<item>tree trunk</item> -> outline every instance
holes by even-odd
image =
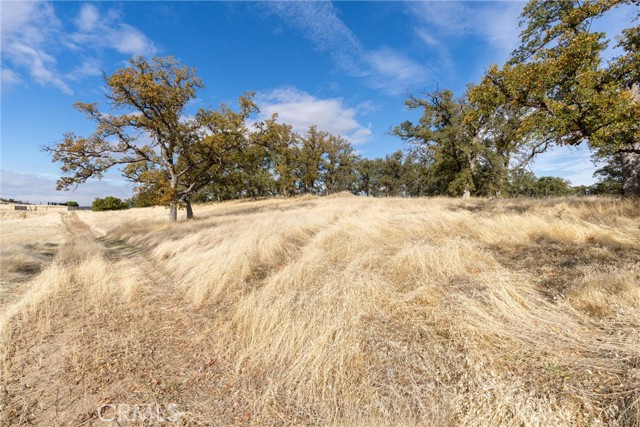
[[[469,164],[470,176],[469,180],[473,181],[473,175],[475,170],[477,159],[477,158],[470,156],[468,158]],[[471,196],[470,187],[470,183],[466,183],[462,198],[465,199],[469,199]]]
[[[629,149],[622,151],[623,193],[624,198],[640,198],[640,142],[636,139]],[[636,83],[629,89],[636,102],[640,102],[640,86]]]
[[[193,219],[193,214],[192,205],[190,199],[190,197],[186,197],[188,198],[185,198],[186,210],[186,214],[187,220]]]
[[[172,199],[169,205],[169,222],[177,222],[177,214],[178,202],[176,192],[178,181],[177,177],[173,170],[174,169],[170,169],[171,178],[170,183],[171,189]]]
[[[171,201],[169,207],[169,218],[170,222],[177,222],[177,202],[175,201]]]
[[[640,143],[632,144],[630,149],[625,150],[621,152],[622,160],[623,184],[623,196],[626,198],[640,198]]]

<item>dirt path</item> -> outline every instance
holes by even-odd
[[[73,238],[90,237],[99,244],[110,268],[117,269],[136,282],[136,293],[130,301],[109,305],[109,309],[96,312],[86,311],[84,301],[91,295],[84,295],[81,282],[67,295],[58,298],[49,331],[44,337],[40,331],[26,329],[5,366],[0,422],[4,419],[11,425],[101,425],[97,409],[106,404],[112,412],[103,414],[106,418],[117,417],[118,405],[160,408],[160,412],[179,412],[178,421],[165,425],[244,425],[257,422],[247,407],[250,400],[228,393],[236,375],[234,364],[223,345],[222,331],[219,324],[205,311],[198,311],[184,298],[172,278],[141,249],[108,237],[96,238],[90,227],[75,213],[69,213],[62,218]]]
[[[104,247],[105,257],[112,263],[122,265],[132,276],[139,280],[140,292],[136,305],[142,309],[133,316],[126,312],[123,317],[130,320],[121,323],[112,317],[111,334],[118,335],[129,329],[127,351],[139,352],[134,358],[133,353],[128,357],[136,364],[125,367],[127,379],[117,388],[134,391],[121,395],[120,401],[145,404],[176,405],[182,414],[180,423],[210,423],[210,417],[202,414],[215,413],[216,422],[210,425],[239,425],[250,419],[238,411],[240,405],[232,400],[224,388],[218,386],[231,381],[227,378],[234,375],[231,363],[221,363],[225,356],[221,354],[219,332],[206,312],[198,311],[184,299],[174,279],[141,248],[107,236],[94,238]],[[98,234],[92,232],[91,227],[75,214],[71,214],[68,224],[75,234]]]
[[[70,232],[74,235],[82,235],[86,234],[88,235],[92,235],[91,227],[85,222],[80,219],[76,212],[70,212],[62,215],[62,220],[65,225]]]

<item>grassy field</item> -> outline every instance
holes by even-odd
[[[469,426],[640,426],[640,207],[630,202],[599,198],[531,200],[375,199],[339,195],[335,197],[226,203],[195,207],[196,220],[170,225],[164,208],[134,209],[122,212],[2,213],[2,282],[0,306],[0,425],[150,425],[210,425]],[[146,404],[154,408],[154,415],[135,413]]]

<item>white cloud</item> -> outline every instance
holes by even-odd
[[[340,18],[334,6],[329,2],[267,2],[263,5],[270,12],[285,20],[287,24],[299,31],[310,41],[317,50],[328,53],[338,67],[353,77],[363,78],[369,86],[391,94],[400,94],[406,92],[409,85],[426,82],[429,77],[427,70],[422,66],[407,56],[396,50],[389,47],[383,47],[372,50],[365,49],[359,40]]]
[[[420,27],[414,29],[415,34],[422,43],[426,46],[428,50],[433,52],[436,55],[438,64],[440,69],[450,73],[455,71],[453,64],[452,56],[447,47],[446,44],[440,42],[424,28]]]
[[[441,44],[438,40],[431,35],[423,28],[417,28],[416,27],[415,32],[419,39],[421,39],[423,43],[427,45],[427,46],[436,47],[440,46]]]
[[[348,138],[352,144],[356,145],[360,145],[368,142],[371,138],[372,132],[371,132],[370,124],[365,128],[361,127],[351,134]]]
[[[89,32],[94,31],[96,27],[99,22],[99,14],[96,8],[92,5],[84,4],[75,22],[76,26],[83,32]]]
[[[136,55],[151,56],[155,54],[157,50],[153,43],[141,32],[132,26],[125,24],[121,24],[117,30],[112,32],[110,36],[110,41],[114,49],[121,53],[131,55]]]
[[[99,181],[92,180],[80,185],[76,189],[67,191],[56,191],[56,181],[58,177],[50,174],[40,174],[20,173],[7,170],[0,170],[0,181],[2,185],[0,192],[0,197],[9,198],[34,203],[77,201],[80,205],[89,206],[96,197],[114,196],[123,199],[129,198],[133,195],[131,190],[124,181],[106,180]]]
[[[531,168],[534,173],[539,177],[544,176],[558,176],[570,180],[573,185],[591,185],[597,180],[593,177],[596,167],[591,160],[591,152],[585,144],[575,147],[557,146],[537,156]]]
[[[401,53],[389,48],[385,47],[378,50],[366,53],[365,58],[374,71],[371,81],[374,86],[382,89],[391,88],[394,90],[400,90],[407,91],[412,83],[426,81],[427,73],[425,68]]]
[[[519,43],[519,31],[518,27],[519,17],[525,2],[508,2],[422,2],[410,3],[410,11],[418,20],[421,26],[415,29],[419,38],[429,47],[439,46],[447,48],[448,40],[466,35],[472,35],[485,41],[493,48],[495,57],[491,58],[491,62],[504,62]],[[438,33],[438,37],[433,35]]]
[[[357,110],[360,115],[365,115],[376,111],[380,111],[381,105],[377,104],[372,101],[368,100],[361,103],[356,107]]]
[[[75,43],[90,45],[95,48],[109,49],[113,49],[123,54],[134,56],[140,55],[147,56],[151,56],[157,53],[157,48],[151,40],[138,29],[130,25],[123,22],[121,15],[113,10],[108,11],[101,15],[97,7],[91,4],[84,4],[81,9],[75,21],[78,31],[70,35],[70,40]]]
[[[99,61],[94,58],[88,58],[83,60],[81,64],[75,67],[66,77],[70,80],[79,80],[85,77],[98,76],[102,73]]]
[[[5,44],[13,42],[14,37],[27,39],[33,43],[42,43],[49,35],[49,31],[60,28],[60,23],[56,17],[53,8],[50,4],[38,1],[17,1],[15,2],[1,2],[1,8],[2,12],[0,15],[2,42],[2,48],[5,49]]]
[[[366,74],[364,61],[362,61],[363,49],[358,39],[337,15],[336,10],[330,2],[268,2],[263,5],[271,12],[283,19],[291,26],[303,33],[306,38],[311,41],[317,50],[324,52],[328,52],[340,67],[356,76],[362,76]]]
[[[65,33],[62,22],[57,18],[52,2],[41,1],[15,2],[1,2],[1,47],[3,67],[3,84],[29,83],[20,73],[26,72],[35,83],[45,86],[52,86],[69,95],[73,92],[69,85],[70,81],[100,74],[100,63],[95,55],[104,49],[111,49],[126,55],[154,55],[157,51],[155,45],[139,30],[123,22],[122,17],[112,10],[102,15],[94,5],[87,4],[83,5],[74,23],[78,31],[71,34]],[[59,72],[56,55],[68,48],[85,60],[70,73]]]
[[[367,142],[371,136],[370,126],[364,126],[357,121],[356,117],[359,112],[356,108],[344,107],[342,98],[319,99],[305,92],[290,87],[286,87],[263,93],[257,93],[256,100],[260,110],[259,121],[269,117],[276,112],[280,121],[292,125],[293,129],[298,133],[304,134],[311,125],[315,124],[321,130],[343,136],[348,139],[354,144],[361,144]]]
[[[6,68],[1,68],[1,74],[0,81],[2,86],[2,90],[6,90],[7,87],[10,87],[18,84],[22,81],[20,77],[17,73],[10,69]]]
[[[51,4],[39,2],[2,2],[2,9],[1,48],[3,60],[10,62],[16,69],[25,69],[38,84],[55,86],[65,93],[73,93],[69,87],[56,72],[56,60],[49,52],[49,42],[59,30],[60,23],[56,17]]]

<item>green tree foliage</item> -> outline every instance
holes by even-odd
[[[481,147],[480,166],[476,178],[478,182],[477,186],[479,195],[499,195],[507,189],[509,176],[519,171],[523,171],[536,156],[544,151],[551,145],[552,137],[542,131],[532,134],[522,131],[524,122],[528,119],[529,109],[525,107],[507,102],[504,94],[491,84],[489,80],[485,79],[478,85],[470,85],[467,94],[469,104],[472,108],[468,109],[466,120],[477,124],[481,129],[480,141]]]
[[[253,100],[253,93],[249,92],[238,98],[239,111],[234,111],[223,103],[218,110],[200,110],[196,116],[196,120],[204,131],[194,148],[180,157],[180,162],[187,171],[185,186],[189,183],[189,195],[207,185],[223,185],[225,173],[233,166],[244,167],[245,173],[247,167],[246,162],[242,162],[242,156],[255,156],[256,148],[248,135],[247,119],[258,110]],[[188,212],[190,209],[190,197],[184,197]]]
[[[382,172],[379,166],[380,161],[365,158],[357,160],[354,166],[355,184],[355,190],[356,194],[362,194],[365,196],[374,196],[379,185],[379,180]]]
[[[428,176],[430,182],[422,185],[431,187],[428,193],[468,196],[472,194],[483,196],[500,195],[507,190],[509,173],[522,169],[540,152],[548,145],[548,141],[533,141],[518,133],[518,127],[526,115],[523,110],[501,105],[495,95],[478,86],[470,86],[464,98],[456,98],[450,90],[438,90],[427,94],[424,99],[412,96],[405,104],[411,109],[422,109],[423,115],[417,124],[406,121],[394,129],[394,134],[417,148],[415,152],[420,163],[421,177]],[[412,193],[421,192],[415,188]]]
[[[304,135],[297,135],[288,124],[278,122],[277,114],[248,126],[248,119],[258,111],[251,92],[239,98],[237,111],[223,104],[217,110],[201,109],[193,116],[185,116],[185,106],[202,85],[194,70],[180,65],[173,58],[133,59],[128,67],[117,71],[107,79],[107,101],[115,114],[102,113],[95,104],[76,104],[96,125],[96,131],[87,138],[67,133],[63,141],[47,148],[66,174],[59,182],[60,189],[81,183],[92,177],[100,178],[108,168],[123,164],[123,174],[134,183],[135,195],[131,202],[133,206],[170,205],[170,219],[176,220],[178,205],[185,205],[188,218],[193,218],[192,201],[226,200],[235,198],[286,197],[302,194],[330,194],[346,191],[361,195],[390,197],[447,195],[462,196],[547,196],[568,194],[569,183],[560,179],[545,177],[538,179],[524,168],[534,157],[560,138],[560,143],[577,143],[582,131],[579,127],[574,135],[566,135],[567,119],[558,115],[575,113],[570,106],[559,106],[568,98],[550,99],[545,84],[535,85],[539,78],[534,56],[501,68],[493,67],[479,85],[470,85],[464,97],[457,97],[449,90],[436,90],[420,98],[411,96],[406,102],[408,108],[421,110],[422,116],[417,123],[406,121],[392,131],[412,148],[406,152],[398,151],[379,159],[364,159],[357,156],[348,140],[311,126]],[[630,65],[636,57],[630,54],[616,62],[620,75],[634,75]],[[577,96],[573,82],[568,82],[554,92]],[[638,32],[628,31],[625,40],[627,52],[632,51]],[[629,130],[624,123],[623,129],[609,134],[616,141]],[[604,159],[619,152],[602,149],[598,153]],[[611,191],[610,181],[596,192]],[[143,133],[149,137],[147,144],[137,140]],[[545,102],[551,102],[556,110],[545,108]],[[606,104],[613,109],[619,104]]]
[[[276,194],[276,180],[272,174],[272,164],[266,148],[262,146],[251,146],[239,154],[236,160],[233,164],[235,164],[236,180],[235,184],[239,191],[248,197],[256,198],[271,196]]]
[[[428,162],[421,156],[419,151],[413,150],[405,154],[402,166],[402,177],[404,196],[417,197],[439,194],[434,184],[438,181],[431,175]]]
[[[300,184],[302,193],[315,193],[320,191],[321,187],[319,182],[323,160],[323,156],[329,133],[318,130],[316,126],[311,126],[307,133],[301,139],[297,174]]]
[[[558,1],[530,0],[523,12],[522,44],[504,67],[492,66],[478,85],[470,85],[463,98],[456,98],[449,90],[437,90],[426,94],[424,98],[410,97],[406,104],[409,109],[422,109],[422,116],[418,123],[405,122],[394,129],[393,133],[416,148],[420,162],[412,161],[407,164],[405,173],[424,180],[418,185],[412,185],[409,194],[435,194],[492,196],[506,194],[551,195],[564,194],[567,186],[556,180],[531,177],[525,169],[531,160],[554,144],[577,145],[586,140],[600,158],[618,156],[621,175],[621,187],[626,195],[640,195],[640,96],[638,87],[640,71],[640,28],[634,27],[625,29],[618,43],[623,53],[609,62],[602,61],[602,53],[609,43],[605,34],[591,31],[591,22],[618,5],[640,2],[617,0]],[[615,190],[615,180],[606,179],[595,192]],[[420,172],[410,171],[420,163]]]
[[[268,158],[263,163],[264,167],[263,170],[272,172],[273,178],[274,193],[287,197],[294,195],[297,191],[296,174],[297,161],[300,155],[298,144],[299,137],[292,131],[292,127],[286,124],[277,122],[277,115],[274,114],[271,118],[262,122],[258,122],[255,127],[257,131],[253,136],[255,144],[265,149],[264,155]]]
[[[78,202],[74,201],[69,201],[65,203],[66,206],[73,207],[77,207],[79,206]]]
[[[519,170],[510,175],[508,194],[512,197],[522,196],[533,197],[538,194],[538,186],[537,188],[538,181],[537,177],[531,172],[527,170]]]
[[[251,144],[247,136],[246,119],[258,109],[252,99],[253,93],[248,93],[237,100],[241,111],[235,112],[223,103],[218,110],[199,110],[191,124],[194,132],[184,136],[192,139],[188,143],[184,143],[175,161],[178,172],[175,191],[171,173],[159,165],[149,161],[132,163],[124,169],[125,175],[136,184],[136,200],[143,205],[161,205],[169,201],[169,204],[183,202],[186,208],[188,220],[193,217],[191,202],[193,195],[205,186],[223,185],[221,182],[230,165],[236,166],[240,157],[239,153],[249,148]]]
[[[128,203],[124,202],[120,199],[112,196],[108,196],[103,199],[101,198],[96,198],[92,203],[92,210],[95,211],[121,210],[127,209],[130,207]]]
[[[287,197],[299,194],[330,194],[342,191],[358,192],[357,163],[359,159],[354,153],[351,145],[345,138],[319,130],[314,125],[301,137],[292,131],[291,126],[276,122],[278,117],[274,116],[266,120],[255,124],[255,129],[250,136],[251,144],[243,150],[237,151],[224,162],[226,166],[217,177],[213,177],[211,182],[220,184],[217,189],[211,184],[197,194],[197,200],[222,200],[230,198],[283,196]]]
[[[356,156],[350,143],[344,138],[340,136],[330,135],[324,140],[323,153],[321,163],[320,179],[322,182],[326,194],[331,194],[346,191],[354,191],[356,187],[356,179],[355,168]]]
[[[615,153],[604,158],[600,158],[597,162],[601,165],[594,173],[594,177],[598,178],[597,182],[589,188],[589,193],[594,194],[623,195],[623,176],[622,153]]]
[[[393,133],[404,141],[413,144],[419,145],[430,162],[434,173],[441,177],[442,184],[447,186],[446,191],[452,195],[459,195],[463,194],[468,197],[475,188],[474,175],[478,166],[481,148],[479,138],[479,129],[476,122],[464,120],[470,107],[466,99],[456,98],[450,90],[437,90],[427,94],[425,99],[412,96],[406,102],[406,106],[410,109],[422,109],[422,116],[417,124],[406,121],[394,129]]]
[[[383,195],[387,197],[396,197],[404,195],[404,172],[403,155],[402,151],[398,151],[385,156],[384,160],[379,162],[379,166],[380,174],[377,181],[378,185],[378,195]]]
[[[571,183],[567,180],[562,178],[545,176],[538,178],[536,187],[536,196],[564,196],[572,194]]]
[[[104,172],[114,166],[125,165],[124,175],[135,183],[137,191],[147,199],[153,194],[153,203],[170,205],[170,220],[176,221],[178,201],[185,201],[189,218],[193,216],[190,210],[190,199],[193,193],[211,181],[223,163],[224,155],[245,142],[244,120],[256,109],[250,94],[239,99],[240,112],[234,112],[224,105],[217,111],[200,110],[194,118],[185,118],[185,107],[203,85],[193,69],[180,65],[173,57],[154,58],[150,61],[140,57],[130,60],[129,66],[118,70],[106,79],[107,92],[105,96],[109,107],[120,114],[101,113],[96,104],[76,103],[75,107],[96,123],[96,131],[88,137],[81,137],[71,133],[64,134],[64,141],[44,148],[53,155],[53,161],[61,162],[65,176],[58,181],[58,189],[65,189],[83,182],[90,178],[101,178]],[[150,142],[142,144],[138,138],[146,134]]]
[[[551,177],[547,176],[538,178],[531,172],[526,170],[517,170],[510,176],[508,192],[511,197],[525,196],[526,197],[548,197],[565,196],[577,193],[568,180],[557,177]]]
[[[517,131],[519,135],[542,141],[550,140],[563,145],[576,145],[585,141],[602,156],[620,152],[623,157],[625,195],[640,196],[640,101],[637,94],[639,66],[638,47],[639,29],[635,27],[626,29],[618,44],[624,53],[608,62],[602,60],[602,52],[610,43],[605,34],[591,31],[593,21],[619,5],[639,2],[617,0],[555,1],[531,0],[523,11],[522,44],[504,67],[492,66],[481,85],[485,97],[497,99],[501,105],[516,110],[523,110],[527,113],[518,124]]]

